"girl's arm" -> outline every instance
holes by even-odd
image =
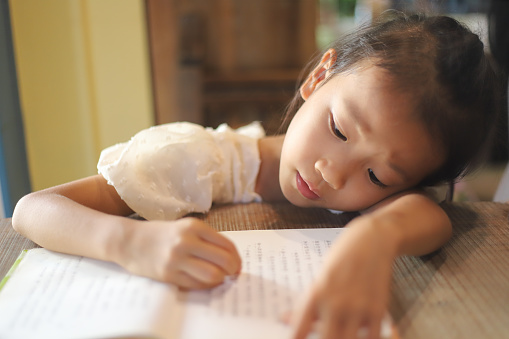
[[[292,318],[295,330],[295,338],[305,338],[315,321],[319,319],[319,330],[322,334],[321,338],[356,338],[357,331],[361,328],[369,329],[369,338],[379,338],[381,320],[385,314],[389,303],[392,268],[395,258],[401,255],[421,255],[434,251],[445,243],[452,235],[452,228],[448,217],[440,207],[423,194],[414,192],[401,195],[384,202],[349,223],[348,230],[333,245],[326,259],[323,269],[311,288],[307,296]]]
[[[97,175],[32,193],[20,199],[15,208],[12,221],[14,229],[23,235],[44,247],[52,250],[104,260],[114,258],[119,249],[115,247],[121,242],[123,231],[129,223],[128,219],[114,217],[128,215],[133,212],[120,198],[113,187],[107,184],[101,176]]]
[[[438,249],[448,241],[452,235],[452,226],[448,216],[441,207],[424,193],[420,191],[413,191],[411,192],[405,192],[388,198],[363,212],[363,216],[379,229],[384,234],[387,241],[393,240],[396,251],[396,256],[405,255],[412,255],[416,256],[430,253]]]
[[[201,288],[213,286],[223,281],[225,275],[234,274],[240,270],[240,258],[234,246],[229,240],[213,230],[200,220],[188,218],[170,222],[164,221],[142,221],[123,217],[133,212],[101,175],[97,175],[30,194],[20,199],[14,210],[12,222],[15,230],[42,246],[51,250],[103,260],[116,262],[133,273],[172,283],[189,288]]]

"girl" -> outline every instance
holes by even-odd
[[[434,251],[447,241],[452,231],[449,219],[425,188],[453,180],[462,174],[483,148],[496,118],[498,89],[494,74],[484,54],[483,45],[477,37],[453,19],[442,17],[407,16],[389,11],[375,22],[346,37],[324,53],[301,87],[293,107],[298,107],[285,135],[260,138],[255,126],[235,132],[224,126],[214,131],[184,123],[164,125],[140,132],[130,141],[103,151],[98,167],[102,174],[30,194],[19,201],[14,212],[13,225],[16,230],[42,246],[53,250],[116,262],[131,272],[188,288],[207,288],[221,283],[225,276],[238,273],[241,265],[238,253],[232,243],[199,220],[180,217],[191,211],[206,211],[212,202],[242,202],[260,199],[271,201],[286,199],[298,206],[363,212],[347,226],[352,229],[333,245],[321,273],[292,317],[295,338],[305,338],[315,320],[320,320],[319,332],[323,338],[355,338],[359,328],[366,328],[370,338],[378,338],[380,323],[388,304],[393,261],[400,255],[421,255]],[[150,221],[121,217],[136,212]]]

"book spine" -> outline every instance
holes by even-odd
[[[25,256],[28,251],[28,250],[24,249],[20,254],[3,279],[0,282],[0,293],[4,286],[13,274],[16,269]]]

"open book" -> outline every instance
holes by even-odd
[[[279,320],[282,314],[292,309],[295,303],[310,284],[334,238],[348,230],[334,229],[273,230],[222,232],[235,243],[243,261],[242,272],[238,278],[226,281],[212,290],[183,292],[173,286],[130,274],[120,267],[111,263],[39,249],[25,251],[2,282],[3,287],[0,292],[0,338],[6,339],[29,338],[130,338],[189,339],[288,338],[291,329]],[[388,319],[382,325],[382,338],[392,338],[391,324]]]

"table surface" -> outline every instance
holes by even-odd
[[[489,202],[451,203],[443,205],[453,224],[454,233],[452,239],[439,251],[425,257],[402,257],[395,261],[390,310],[402,338],[449,338],[509,338],[509,204]],[[293,228],[338,227],[344,225],[353,218],[352,214],[335,215],[323,210],[298,208],[285,203],[280,204],[252,203],[243,205],[226,205],[214,207],[208,214],[201,217],[218,230],[274,229]],[[0,219],[0,277],[4,276],[22,249],[39,247],[35,244],[12,230],[10,219]]]

